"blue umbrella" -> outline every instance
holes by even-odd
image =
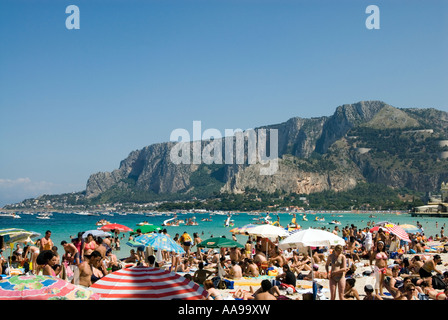
[[[152,234],[144,234],[139,236],[135,238],[135,242],[139,242],[143,245],[147,247],[148,246],[152,247],[155,250],[165,250],[169,252],[175,252],[180,254],[185,253],[184,249],[168,236],[160,233],[154,233]]]

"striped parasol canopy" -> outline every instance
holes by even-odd
[[[394,234],[400,239],[407,242],[411,242],[409,236],[405,230],[398,225],[394,224],[390,222],[381,222],[381,226],[378,222],[376,225],[376,226],[380,226],[384,229],[385,229],[391,233]]]
[[[201,300],[207,298],[208,292],[196,283],[185,278],[175,273],[165,270],[157,268],[137,266],[123,269],[110,273],[93,284],[90,289],[97,293],[101,296],[100,300],[169,300],[173,299],[190,300]]]
[[[4,243],[8,244],[16,242],[23,242],[30,241],[30,238],[35,237],[40,235],[41,234],[31,231],[27,231],[23,229],[13,228],[7,228],[9,229],[4,229],[0,230],[0,236],[3,237]]]

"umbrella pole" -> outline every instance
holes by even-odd
[[[317,290],[316,285],[314,279],[314,262],[312,253],[311,246],[309,246],[309,252],[311,260],[311,268],[312,282],[313,300],[316,300]]]

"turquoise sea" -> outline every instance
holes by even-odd
[[[112,217],[107,215],[87,216],[70,213],[54,213],[50,219],[46,220],[37,219],[37,215],[19,213],[21,219],[16,219],[9,217],[0,217],[0,229],[9,228],[19,228],[44,234],[47,229],[52,232],[51,238],[61,253],[63,250],[60,244],[62,240],[70,242],[70,236],[76,237],[78,232],[97,229],[96,222],[102,219],[127,226],[135,230],[138,228],[137,224],[144,221],[157,225],[162,225],[163,221],[175,215],[167,215],[151,217],[144,214],[133,214],[121,215],[115,212]],[[323,212],[325,213],[316,212],[315,214],[306,214],[308,221],[302,221],[302,214],[296,213],[297,221],[303,228],[314,227],[325,227],[333,230],[335,225],[328,223],[335,219],[341,222],[340,229],[345,226],[353,224],[359,228],[366,227],[368,221],[378,222],[383,221],[388,221],[398,224],[416,224],[418,220],[422,225],[427,236],[439,234],[441,227],[445,225],[448,219],[431,217],[413,217],[409,214],[383,213]],[[213,236],[224,236],[231,237],[231,227],[225,227],[224,224],[226,219],[226,215],[213,215],[211,222],[200,221],[201,219],[210,217],[210,213],[187,213],[185,214],[177,214],[178,219],[185,219],[196,217],[197,226],[187,226],[183,224],[177,227],[166,227],[169,234],[174,237],[176,233],[182,234],[186,230],[192,237],[194,232],[198,233],[203,240]],[[239,227],[256,222],[252,219],[259,217],[242,212],[231,216],[235,227]],[[130,233],[125,233],[125,238],[121,239],[121,250],[114,252],[118,258],[127,257],[131,248],[126,244]],[[292,215],[288,213],[278,213],[281,225],[285,226],[291,221]],[[247,241],[247,236],[237,235],[238,241],[243,244]],[[270,213],[271,221],[277,221],[277,213]],[[323,217],[326,221],[314,221],[315,217]],[[266,212],[259,215],[265,217]],[[372,213],[375,218],[369,218]]]

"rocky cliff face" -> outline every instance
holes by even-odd
[[[91,198],[100,195],[113,187],[121,187],[150,192],[157,194],[191,191],[197,186],[198,179],[203,179],[209,171],[211,183],[219,186],[222,192],[243,192],[247,188],[270,192],[280,190],[293,193],[306,194],[330,189],[338,191],[353,188],[360,181],[374,182],[396,187],[404,186],[416,190],[437,190],[441,182],[448,180],[446,174],[423,172],[408,169],[398,170],[378,165],[378,160],[372,165],[376,151],[366,146],[358,149],[356,137],[346,137],[350,130],[364,126],[381,130],[390,128],[407,130],[411,128],[433,128],[438,135],[448,134],[448,113],[432,109],[397,109],[380,101],[363,101],[358,103],[339,106],[332,116],[307,119],[297,117],[280,124],[266,126],[257,129],[278,129],[278,146],[279,166],[275,175],[259,175],[260,164],[248,165],[246,160],[244,164],[237,164],[234,157],[232,164],[220,164],[218,170],[198,170],[199,164],[174,164],[170,159],[170,152],[175,144],[171,142],[155,144],[133,152],[121,162],[119,168],[111,172],[94,173],[88,180],[86,190],[87,197]],[[225,141],[221,140],[222,154],[225,155]],[[202,141],[202,150],[209,142]],[[360,154],[358,150],[363,150],[364,154]]]
[[[178,164],[180,165],[173,164],[170,160],[170,151],[175,143],[161,143],[151,145],[146,147],[141,150],[134,151],[124,160],[120,164],[120,168],[111,172],[102,172],[91,175],[87,182],[86,193],[87,197],[91,198],[97,196],[116,185],[124,187],[128,184],[132,184],[136,189],[144,191],[151,191],[155,193],[170,193],[177,192],[188,187],[191,174],[197,169],[198,165]]]

